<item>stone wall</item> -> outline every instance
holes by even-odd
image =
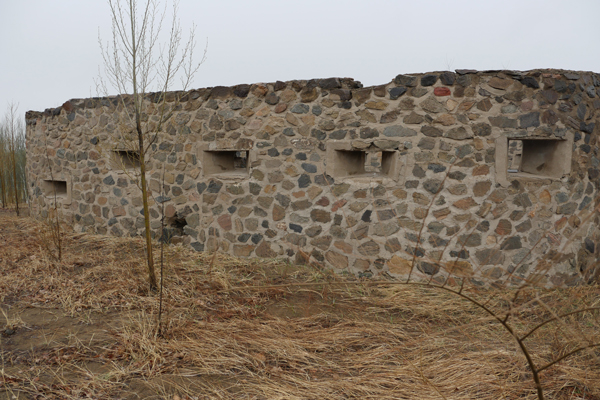
[[[161,200],[164,204],[170,239],[203,251],[219,250],[241,257],[286,257],[296,261],[313,261],[362,276],[385,274],[405,278],[416,253],[416,275],[440,281],[466,277],[476,284],[516,282],[531,278],[548,287],[593,282],[597,277],[598,232],[595,211],[600,175],[597,143],[600,75],[592,73],[546,70],[524,72],[459,70],[415,75],[399,75],[389,84],[365,88],[356,80],[335,78],[200,89],[184,95],[183,103],[169,102],[173,115],[152,147],[147,162],[150,177],[152,228],[157,239],[160,234]],[[114,236],[139,235],[143,232],[142,203],[130,149],[116,137],[126,136],[124,107],[120,97],[70,100],[58,108],[27,113],[28,170],[32,215],[47,216],[57,190],[61,216],[78,230]],[[156,110],[151,94],[147,104]],[[145,121],[154,121],[151,111]]]

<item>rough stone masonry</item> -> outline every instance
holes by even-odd
[[[389,84],[365,88],[357,80],[336,78],[208,88],[184,93],[169,93],[167,106],[174,113],[153,143],[147,159],[153,236],[161,237],[161,207],[164,202],[168,238],[200,251],[220,251],[243,257],[288,258],[298,262],[316,262],[334,269],[368,277],[386,274],[406,279],[415,260],[414,276],[437,281],[467,279],[476,284],[518,284],[527,279],[548,287],[590,283],[598,280],[598,218],[596,210],[600,176],[598,152],[599,74],[558,70],[510,71],[458,71],[396,76]],[[53,208],[55,191],[61,218],[79,231],[118,236],[135,236],[143,233],[142,200],[136,177],[136,152],[114,138],[124,136],[128,96],[72,100],[55,109],[26,113],[29,186],[31,214],[46,218]],[[146,96],[150,111],[157,96]],[[150,112],[143,117],[150,124],[155,118]]]

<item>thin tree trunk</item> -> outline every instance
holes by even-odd
[[[16,211],[17,216],[19,216],[19,201],[18,197],[19,195],[17,181],[17,173],[15,153],[16,153],[15,143],[14,136],[14,123],[13,116],[11,116],[11,128],[10,126],[11,132],[12,154],[13,179],[14,191],[15,193]]]
[[[1,195],[2,207],[6,207],[7,200],[6,199],[6,187],[4,175],[4,171],[0,170],[0,187]],[[0,148],[0,165],[4,165],[5,159],[4,148],[4,144],[0,142],[0,146],[2,146],[2,148]]]
[[[139,149],[140,172],[143,206],[145,229],[147,264],[149,279],[150,290],[155,292],[158,286],[155,272],[153,259],[152,242],[150,226],[150,221],[148,199],[146,176],[146,171],[144,149],[144,142],[139,113],[136,113],[136,120],[138,137]]]

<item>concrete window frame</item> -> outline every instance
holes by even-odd
[[[53,202],[55,197],[54,190],[56,190],[56,200],[61,203],[65,205],[70,205],[72,202],[72,181],[70,176],[52,177],[46,176],[40,183],[40,187],[45,198]]]
[[[364,148],[358,148],[352,145],[351,141],[337,141],[333,142],[328,142],[326,146],[326,173],[335,179],[359,181],[366,181],[370,182],[374,179],[388,180],[398,183],[402,183],[406,175],[401,173],[403,168],[407,165],[407,155],[396,149],[382,149],[374,147],[372,143],[366,143],[369,145]],[[376,153],[382,151],[381,173],[376,173],[365,171],[365,166],[369,153]]]
[[[251,164],[256,161],[256,151],[246,148],[242,149],[226,148],[214,148],[207,144],[198,146],[198,159],[201,166],[201,177],[206,178],[232,179],[237,180],[248,179],[250,175]],[[245,158],[245,166],[241,167],[236,164]],[[240,153],[244,153],[245,157],[240,157]]]
[[[509,134],[502,135],[496,139],[495,148],[495,158],[496,180],[502,186],[507,187],[513,179],[544,179],[559,180],[571,173],[571,166],[573,151],[573,132],[567,132],[564,137],[543,137]],[[509,172],[509,141],[521,141],[523,146],[521,157],[515,172]]]

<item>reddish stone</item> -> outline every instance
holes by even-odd
[[[530,111],[533,107],[533,102],[531,101],[524,101],[521,105],[521,110],[524,111]]]
[[[470,198],[466,198],[456,201],[453,205],[454,207],[465,210],[474,206],[479,205],[472,199],[474,198],[468,197]]]
[[[339,208],[343,207],[347,202],[346,200],[339,200],[334,203],[333,204],[332,208],[332,212],[336,212]]]
[[[451,92],[449,88],[445,87],[436,87],[434,90],[434,95],[437,96],[447,96],[451,95]]]
[[[275,113],[280,113],[284,112],[287,108],[287,105],[283,103],[281,103],[277,105],[274,110]]]
[[[62,107],[67,113],[71,113],[73,110],[73,106],[71,102],[69,101],[65,101],[67,102],[63,103]]]
[[[282,207],[276,204],[275,204],[273,208],[272,215],[274,221],[279,221],[285,218],[285,209]]]
[[[229,214],[222,214],[217,220],[218,224],[222,227],[221,228],[227,231],[231,230],[232,226],[232,223],[231,218]]]
[[[165,216],[168,218],[175,216],[176,212],[176,210],[174,206],[170,204],[165,207]]]
[[[558,232],[564,228],[564,227],[567,223],[567,217],[563,216],[560,220],[555,223],[555,231]]]
[[[505,219],[501,219],[498,223],[497,228],[496,226],[495,232],[499,235],[503,236],[511,233],[512,229],[512,225],[510,221]]]
[[[317,201],[316,204],[317,205],[322,206],[324,207],[329,205],[330,203],[329,199],[325,197],[323,197]]]

